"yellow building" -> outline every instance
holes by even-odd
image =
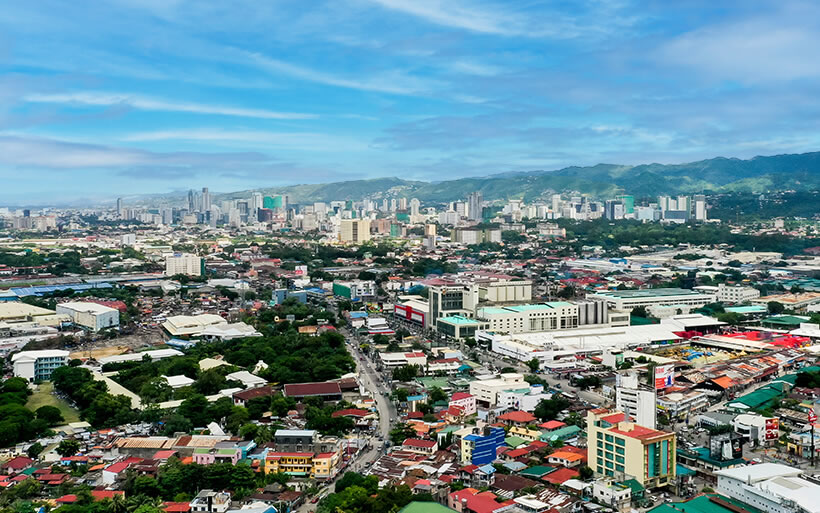
[[[293,476],[306,477],[311,477],[313,473],[313,463],[314,453],[310,452],[295,452],[291,453],[279,452],[271,452],[266,456],[265,473],[275,473],[282,472]]]
[[[534,441],[539,440],[542,434],[541,431],[536,430],[532,430],[522,426],[513,426],[508,432],[508,436],[516,436],[530,442]]]
[[[278,452],[272,452],[267,455],[264,469],[266,473],[275,473],[280,472],[299,477],[308,477],[323,480],[330,479],[335,476],[340,458],[340,451],[315,454],[311,452],[296,452],[292,453]]]
[[[646,488],[652,488],[664,486],[674,481],[676,468],[676,434],[648,428],[628,421],[626,416],[623,412],[601,408],[589,411],[587,417],[587,437],[589,466],[600,475],[613,476],[620,478],[634,478]]]

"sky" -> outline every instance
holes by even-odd
[[[205,187],[224,192],[270,186],[392,176],[419,181],[597,164],[678,163],[718,156],[743,157],[818,150],[820,139],[820,1],[587,0],[549,1],[527,0],[114,0],[94,2],[39,0],[35,2],[5,2],[0,13],[0,180],[0,203],[80,201]]]

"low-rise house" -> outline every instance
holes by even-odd
[[[435,440],[413,439],[406,439],[402,445],[403,450],[404,450],[418,454],[429,456],[433,455],[438,449],[438,445]]]
[[[231,503],[231,497],[229,493],[225,492],[218,492],[206,489],[200,491],[196,497],[190,503],[190,509],[192,513],[225,513],[230,509]]]

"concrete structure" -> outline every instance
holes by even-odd
[[[489,379],[480,379],[470,382],[470,394],[474,396],[477,403],[483,406],[492,407],[497,404],[498,396],[499,392],[506,390],[512,390],[526,388],[530,387],[522,374],[514,373],[502,374],[497,378]]]
[[[174,253],[165,256],[166,269],[165,273],[167,277],[181,274],[191,276],[201,276],[205,274],[204,261],[202,258],[192,254],[180,253]]]
[[[746,504],[766,513],[820,513],[820,486],[814,481],[810,481],[802,477],[803,470],[776,463],[762,463],[755,465],[738,467],[716,471],[717,481],[717,492]]]
[[[638,424],[652,429],[656,429],[656,397],[655,390],[649,387],[641,386],[637,373],[630,373],[630,374],[618,376],[620,383],[616,382],[616,408],[621,411],[627,414],[632,420]]]
[[[406,353],[400,352],[394,353],[379,353],[379,358],[381,366],[388,369],[392,369],[408,365],[417,365],[421,367],[423,372],[427,364],[427,358],[424,352],[410,352]]]
[[[162,326],[172,337],[186,336],[195,337],[201,335],[208,327],[221,324],[227,324],[227,322],[223,317],[213,314],[202,314],[193,316],[181,315],[168,317]]]
[[[452,315],[450,316],[438,318],[436,322],[436,328],[437,332],[445,336],[460,340],[466,338],[475,337],[476,331],[487,329],[488,325],[484,322],[470,318],[458,315]]]
[[[613,508],[618,512],[625,513],[631,510],[632,489],[629,487],[611,479],[598,479],[592,483],[592,497],[598,502],[609,506]]]
[[[95,303],[89,302],[68,302],[59,304],[55,307],[58,314],[65,314],[69,316],[74,324],[88,329],[93,332],[97,332],[103,329],[119,327],[119,310]]]
[[[339,239],[342,242],[360,243],[369,241],[371,237],[370,233],[371,227],[371,222],[367,219],[342,219],[340,224]]]
[[[194,499],[189,503],[191,513],[223,513],[227,512],[231,504],[231,497],[229,493],[225,492],[216,492],[212,490],[201,490]]]
[[[567,302],[548,302],[550,303],[530,304],[512,306],[479,308],[476,314],[477,318],[489,323],[487,330],[498,333],[510,333],[541,332],[562,329],[577,328],[579,324],[579,310],[577,305]]]
[[[49,380],[54,369],[68,364],[68,360],[69,352],[61,350],[39,350],[37,351],[24,351],[13,354],[11,359],[13,367],[13,373],[15,377],[20,377],[32,381]]]
[[[587,419],[588,460],[591,468],[598,474],[622,479],[629,475],[646,488],[655,488],[673,484],[676,473],[676,434],[655,430],[627,421],[624,412],[602,408],[588,411]]]
[[[473,429],[473,433],[469,433],[463,436],[461,440],[461,462],[465,464],[482,465],[488,464],[495,460],[497,456],[497,448],[505,446],[505,432],[503,428],[497,427],[485,427],[483,430]]]
[[[748,287],[737,285],[731,286],[724,284],[719,284],[717,288],[717,300],[723,303],[736,304],[748,302],[752,301],[760,297],[760,291],[752,287]]]
[[[69,317],[63,314],[59,315],[54,311],[17,301],[2,301],[0,304],[0,322],[10,324],[34,323],[40,326],[60,326],[63,322],[70,321]]]
[[[609,291],[587,294],[587,299],[597,299],[606,301],[613,310],[627,311],[637,307],[664,306],[690,306],[699,307],[717,301],[716,294],[702,294],[692,290],[675,288],[661,288],[657,289],[641,289],[637,290]]]
[[[464,392],[455,392],[452,396],[448,404],[449,407],[457,406],[457,407],[461,408],[464,416],[468,416],[476,413],[477,410],[476,405],[476,398],[471,394]]]
[[[357,280],[353,281],[334,281],[332,291],[335,296],[342,297],[356,301],[374,297],[376,294],[377,288],[375,282],[371,280]]]
[[[665,394],[657,398],[657,408],[668,415],[670,419],[677,419],[682,420],[690,415],[698,413],[709,406],[708,396],[702,392],[695,390],[684,392],[673,392]]]

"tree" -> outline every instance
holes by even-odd
[[[414,365],[404,365],[393,370],[393,379],[398,381],[405,382],[411,381],[413,379],[418,376],[419,372],[418,366]]]
[[[193,430],[193,426],[191,420],[180,414],[176,413],[167,418],[164,425],[164,434],[167,436],[171,436],[178,432],[187,433]]]
[[[80,443],[76,440],[70,439],[66,439],[61,441],[56,450],[58,454],[64,457],[73,456],[78,452],[80,448]]]
[[[200,427],[204,426],[210,421],[210,417],[208,414],[208,407],[209,405],[207,399],[202,394],[196,394],[185,400],[181,403],[177,410],[178,413],[190,420],[194,427]]]
[[[649,318],[649,315],[645,306],[637,306],[639,307],[634,307],[631,312],[631,315],[637,317],[645,318]]]
[[[526,362],[526,364],[529,368],[531,372],[535,372],[539,370],[540,366],[540,361],[536,358],[532,358],[532,359]]]
[[[415,429],[411,426],[405,423],[396,425],[390,432],[389,437],[391,441],[394,445],[401,445],[406,439],[415,437],[416,433]]]
[[[39,455],[45,448],[38,442],[33,443],[27,450],[27,454],[29,458],[36,459]]]
[[[447,395],[440,387],[434,386],[429,392],[429,400],[431,404],[435,404],[435,403],[447,400]]]
[[[396,389],[393,394],[396,401],[401,402],[406,402],[409,396],[409,392],[405,389]]]
[[[767,304],[767,309],[769,314],[775,315],[782,314],[785,309],[783,304],[776,301],[769,301]]]
[[[585,465],[584,465],[579,468],[579,476],[582,480],[586,481],[590,479],[594,476],[594,472],[589,466]]]
[[[543,421],[550,420],[554,420],[558,415],[562,411],[570,405],[569,401],[562,396],[558,395],[551,397],[553,398],[541,400],[536,407],[534,411],[534,415]]]
[[[46,405],[37,409],[35,413],[37,418],[45,421],[51,426],[57,425],[64,421],[61,411],[57,407]]]
[[[145,382],[143,386],[140,388],[139,395],[143,402],[148,403],[158,403],[164,401],[169,400],[173,394],[173,390],[170,386],[165,378],[161,377],[157,377]]]

